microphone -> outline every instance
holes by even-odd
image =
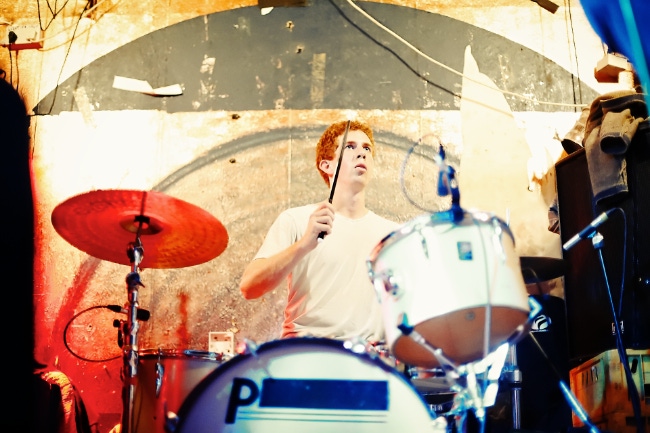
[[[137,310],[136,316],[137,320],[144,321],[145,321],[149,320],[150,316],[150,312],[148,310],[139,308]],[[107,305],[104,307],[112,311],[119,313],[127,314],[128,312],[127,310],[118,305]]]
[[[460,206],[460,194],[454,168],[449,165],[445,162],[445,151],[443,145],[440,143],[438,154],[434,156],[434,160],[438,166],[439,170],[438,179],[437,192],[438,196],[443,197],[451,195],[451,207],[450,211],[453,222],[457,222],[463,219],[464,213],[463,209]]]
[[[434,156],[434,160],[438,166],[439,171],[438,176],[437,192],[438,196],[443,197],[449,195],[450,191],[449,178],[450,168],[445,162],[445,153],[444,149],[441,144],[439,147],[438,155]]]
[[[587,226],[585,228],[575,235],[565,243],[563,245],[563,249],[567,251],[581,241],[581,240],[591,238],[594,234],[599,226],[609,219],[615,210],[614,208],[602,213]]]

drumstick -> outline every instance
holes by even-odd
[[[349,119],[346,124],[346,128],[343,137],[341,145],[341,149],[336,169],[331,188],[329,198],[328,200],[330,204],[332,203],[339,173],[342,160],[343,152],[346,146],[347,138],[348,133],[351,121]],[[324,237],[326,232],[321,232],[318,237],[321,241]]]

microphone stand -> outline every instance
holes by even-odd
[[[598,226],[606,221],[615,211],[620,210],[625,218],[625,212],[620,208],[613,208],[601,214],[579,233],[563,245],[563,248],[566,252],[582,239],[591,238],[593,247],[597,251],[602,270],[612,315],[615,332],[615,339],[620,361],[626,376],[626,380],[628,388],[628,395],[631,401],[637,426],[637,433],[645,433],[645,426],[641,416],[640,397],[630,370],[626,351],[622,339],[622,332],[613,299],[602,252],[604,241],[602,234],[597,231]],[[585,424],[589,426],[591,431],[596,432],[596,428],[590,421],[566,385],[560,380],[560,385],[569,403],[573,408],[577,408],[576,413]],[[621,283],[621,303],[622,301],[622,294],[625,287],[625,283]],[[625,278],[625,269],[623,269],[621,280],[624,282]],[[627,234],[625,234],[623,239],[627,239]],[[622,252],[625,254],[625,244]],[[626,223],[624,219],[624,227],[626,227]]]
[[[123,387],[122,391],[123,405],[123,409],[121,433],[130,433],[134,432],[134,401],[137,382],[138,358],[138,342],[137,335],[139,328],[139,324],[137,319],[138,313],[138,288],[145,286],[141,283],[138,271],[139,265],[143,258],[143,248],[139,238],[139,229],[135,243],[130,243],[127,249],[127,254],[132,264],[132,271],[126,276],[126,283],[128,295],[128,303],[126,308],[127,320],[124,324],[123,333],[124,337],[123,352]]]
[[[561,391],[565,398],[565,399],[573,411],[588,428],[590,433],[601,433],[597,427],[591,420],[585,410],[567,385],[561,375],[557,370],[555,366],[532,333],[529,333],[528,336],[534,343],[558,379],[558,383]]]
[[[449,211],[452,217],[453,222],[457,222],[462,220],[464,216],[464,211],[460,205],[460,193],[457,180],[455,176],[455,172],[454,168],[444,162],[446,153],[445,155],[444,147],[440,144],[437,157],[434,158],[439,167],[437,191],[438,196],[442,197],[451,195],[451,207]]]
[[[628,393],[633,409],[638,433],[644,433],[645,429],[644,422],[641,417],[640,397],[630,370],[627,354],[622,339],[622,331],[612,296],[608,277],[602,253],[602,249],[604,242],[604,237],[598,232],[596,232],[592,238],[592,243],[598,254],[610,304],[612,317],[615,330],[615,337],[618,354],[625,373],[628,389]],[[624,279],[625,275],[623,270],[622,278]],[[625,289],[623,284],[621,290]]]

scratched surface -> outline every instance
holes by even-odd
[[[513,208],[512,221],[520,255],[555,255],[557,235],[546,232],[547,209],[554,185],[552,174],[542,179],[545,191],[529,191],[525,170],[531,152],[520,134],[522,112],[533,110],[528,120],[572,126],[571,111],[565,118],[540,116],[535,107],[514,101],[503,116],[489,117],[474,107],[463,107],[452,93],[463,94],[463,80],[437,70],[376,29],[366,27],[378,41],[370,39],[331,8],[330,2],[320,2],[311,9],[278,9],[266,17],[273,25],[261,28],[259,12],[254,6],[190,19],[131,42],[84,67],[35,106],[51,114],[39,117],[35,161],[40,191],[38,233],[42,236],[41,269],[36,281],[37,355],[45,363],[57,363],[83,391],[88,406],[103,417],[104,432],[121,410],[119,334],[112,321],[125,316],[103,309],[84,310],[107,304],[123,305],[126,301],[125,278],[130,268],[86,255],[60,238],[51,225],[50,214],[57,204],[69,196],[96,188],[154,189],[199,206],[216,216],[228,230],[229,244],[223,254],[209,262],[179,269],[142,269],[139,302],[152,316],[138,331],[139,348],[206,350],[209,331],[233,331],[237,340],[270,341],[279,335],[286,292],[281,287],[256,301],[244,301],[238,291],[238,279],[276,215],[285,207],[325,199],[328,191],[314,169],[312,147],[327,123],[347,117],[351,110],[374,126],[379,147],[378,171],[368,194],[368,205],[378,213],[403,223],[422,213],[446,208],[447,200],[436,196],[437,168],[425,154],[413,154],[401,171],[409,149],[419,138],[432,134],[441,137],[450,161],[466,178],[461,195],[470,204],[504,217],[505,208]],[[572,93],[574,77],[556,64],[502,37],[440,15],[383,4],[368,4],[370,10],[439,59],[463,71],[466,45],[470,44],[480,72],[497,84],[544,99],[563,99]],[[149,79],[154,87],[180,82],[186,91],[179,98],[161,98],[111,89],[114,75]],[[473,88],[471,97],[483,102],[493,97]],[[409,67],[420,71],[429,81],[421,80]],[[485,157],[489,149],[497,149],[498,156]],[[333,23],[341,23],[340,32],[331,32]],[[549,158],[542,146],[543,161]]]

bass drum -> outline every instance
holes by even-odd
[[[371,432],[434,432],[436,424],[426,403],[405,378],[376,356],[364,352],[359,354],[345,348],[343,342],[328,339],[304,337],[267,342],[250,354],[236,356],[206,377],[189,395],[180,409],[174,433],[261,432],[308,432],[312,433]]]
[[[423,215],[412,220],[384,238],[372,251],[368,260],[370,276],[382,305],[387,343],[395,357],[407,364],[424,368],[433,368],[441,365],[431,350],[440,349],[445,357],[458,365],[480,360],[510,337],[522,332],[530,311],[527,293],[521,269],[519,256],[515,253],[513,236],[508,227],[499,219],[490,213],[465,211],[460,221],[455,221],[452,211]],[[402,334],[400,327],[402,323],[412,327],[427,341],[429,348]]]
[[[179,409],[184,399],[197,384],[225,360],[224,355],[219,353],[190,350],[162,349],[146,349],[139,351],[138,372],[138,380],[134,395],[134,433],[166,433],[166,420],[169,412],[176,413]]]

